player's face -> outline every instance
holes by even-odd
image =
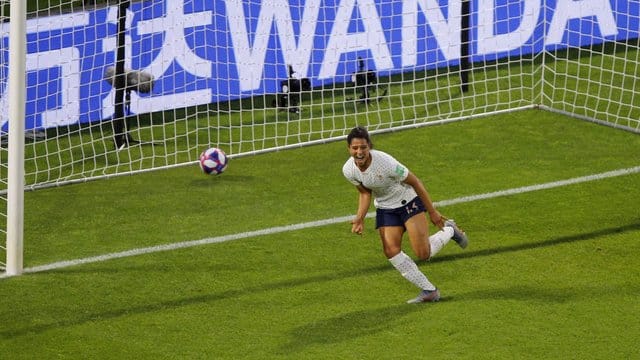
[[[370,145],[366,139],[360,138],[354,138],[349,145],[349,150],[350,154],[354,159],[357,166],[361,168],[365,168],[369,162],[370,154]]]

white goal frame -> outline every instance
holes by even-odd
[[[24,135],[25,99],[25,71],[26,49],[26,1],[14,0],[10,2],[10,20],[10,58],[14,60],[9,63],[9,92],[11,96],[9,103],[9,115],[11,120],[9,126],[8,154],[7,203],[6,254],[6,275],[11,276],[20,275],[23,270],[24,183]]]

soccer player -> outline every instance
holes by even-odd
[[[459,229],[454,221],[446,218],[435,208],[423,183],[401,163],[385,152],[374,150],[368,131],[363,127],[358,126],[352,129],[347,137],[348,148],[350,157],[343,166],[343,174],[358,190],[359,198],[356,216],[352,221],[352,233],[362,234],[364,227],[364,220],[373,197],[376,210],[376,224],[382,244],[384,253],[393,266],[409,281],[422,290],[417,297],[407,303],[434,302],[440,300],[440,292],[419,269],[413,259],[403,252],[401,246],[403,235],[407,231],[412,249],[418,258],[426,260],[434,256],[452,239],[463,249],[468,246],[468,239],[465,233]],[[429,226],[425,212],[429,215],[430,221],[441,229],[429,237]]]

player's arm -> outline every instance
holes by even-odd
[[[352,232],[358,234],[362,234],[364,227],[364,220],[366,216],[370,206],[372,197],[371,191],[362,185],[357,185],[356,187],[359,193],[358,207],[357,212],[355,217],[352,221]]]
[[[412,173],[410,171],[408,175],[404,182],[409,185],[412,186],[424,204],[428,213],[432,223],[440,228],[444,226],[445,219],[435,207],[426,188],[420,179]]]

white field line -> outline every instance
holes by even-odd
[[[191,241],[181,242],[135,249],[85,258],[58,262],[24,269],[24,273],[34,273],[91,263],[101,262],[109,260],[178,249],[218,243],[266,235],[317,227],[339,223],[348,222],[352,219],[353,215],[333,218],[270,228]],[[640,166],[628,168],[552,182],[504,190],[476,195],[462,197],[435,202],[435,206],[444,206],[519,194],[565,186],[592,181],[638,173],[640,173]],[[366,217],[375,217],[375,212],[369,212]],[[9,277],[5,274],[0,274],[0,279]]]

